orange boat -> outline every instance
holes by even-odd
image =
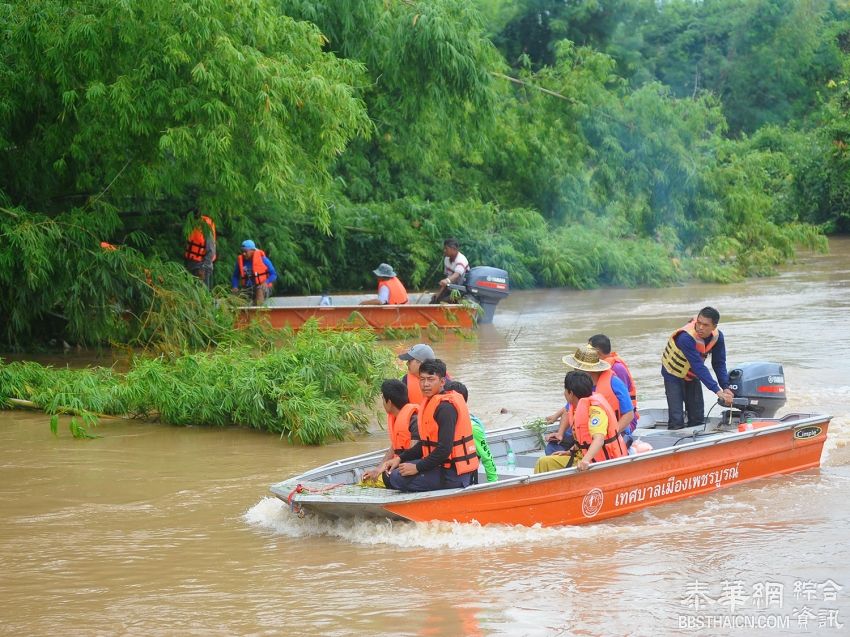
[[[268,320],[273,328],[289,327],[297,329],[311,318],[317,319],[320,327],[328,329],[352,329],[367,327],[377,330],[437,327],[441,329],[471,329],[478,323],[491,323],[498,303],[510,294],[510,285],[507,271],[489,266],[477,266],[470,269],[461,283],[448,286],[461,302],[456,304],[429,304],[431,293],[411,294],[409,303],[401,305],[359,305],[362,300],[375,299],[376,295],[271,297],[263,307],[242,307],[240,320],[244,323],[253,320]]]
[[[672,431],[666,428],[666,410],[649,410],[641,412],[641,425],[634,437],[651,446],[653,450],[591,465],[584,473],[572,468],[533,475],[533,466],[542,453],[544,432],[518,426],[488,433],[488,444],[499,468],[499,481],[486,483],[482,473],[480,483],[467,488],[413,493],[357,486],[362,471],[376,466],[383,452],[375,452],[332,463],[272,486],[271,491],[302,515],[306,512],[335,517],[380,517],[418,521],[432,520],[517,525],[573,525],[603,520],[660,504],[709,493],[715,490],[778,474],[786,474],[818,467],[831,416],[793,413],[779,418],[760,418],[750,423],[733,422],[732,417],[710,419],[704,427]],[[516,458],[515,466],[506,466],[509,450]]]
[[[332,305],[320,305],[320,297],[272,297],[267,306],[241,308],[241,321],[261,320],[269,322],[272,327],[277,329],[287,327],[298,329],[309,319],[315,318],[321,328],[343,330],[369,327],[375,330],[425,328],[433,325],[441,329],[472,329],[476,324],[479,306],[471,303],[434,305],[422,303],[411,303],[403,305],[358,305],[359,301],[369,297],[357,296],[334,297]]]

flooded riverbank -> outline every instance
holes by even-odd
[[[605,332],[635,373],[643,405],[663,403],[659,356],[667,335],[706,303],[721,311],[731,368],[740,363],[767,359],[784,364],[790,410],[816,410],[834,414],[821,469],[738,486],[596,525],[555,529],[374,522],[336,523],[294,517],[266,491],[270,483],[330,460],[384,447],[384,433],[321,448],[294,447],[255,431],[168,427],[118,419],[103,420],[97,441],[72,440],[66,430],[54,439],[43,413],[0,411],[4,443],[0,456],[0,599],[0,632],[11,635],[486,635],[651,635],[696,634],[838,634],[850,615],[850,556],[845,537],[850,515],[845,496],[850,483],[850,321],[850,239],[832,240],[832,254],[807,256],[777,277],[728,285],[693,285],[664,289],[516,292],[499,306],[494,325],[480,327],[477,340],[449,337],[433,346],[455,376],[469,385],[471,409],[492,429],[552,413],[563,401],[563,357],[596,332]],[[831,598],[829,581],[840,587]]]

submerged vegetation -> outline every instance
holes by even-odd
[[[180,356],[134,356],[124,374],[104,367],[81,370],[55,369],[28,362],[0,363],[0,404],[15,405],[23,401],[52,415],[54,432],[60,415],[70,414],[70,428],[74,437],[87,437],[100,416],[107,415],[146,419],[182,426],[243,426],[278,434],[291,441],[306,444],[322,444],[366,429],[381,379],[395,374],[389,349],[375,346],[374,335],[366,330],[337,333],[318,330],[314,320],[295,334],[283,333],[284,342],[235,346]]]

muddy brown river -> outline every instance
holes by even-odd
[[[820,469],[740,485],[597,524],[559,528],[486,527],[443,523],[333,522],[295,516],[268,492],[268,485],[319,464],[386,446],[384,432],[320,448],[293,447],[271,436],[250,431],[182,428],[115,419],[103,420],[97,440],[73,440],[64,427],[55,438],[43,413],[0,410],[0,635],[212,635],[785,635],[840,635],[850,629],[850,239],[835,239],[829,255],[805,255],[778,276],[728,285],[697,284],[663,289],[515,292],[498,309],[494,325],[480,327],[476,338],[449,337],[432,345],[455,377],[469,385],[471,409],[492,429],[552,413],[563,401],[563,357],[596,332],[607,333],[636,376],[642,406],[664,406],[659,358],[668,334],[705,304],[719,309],[731,367],[751,360],[783,363],[789,399],[784,411],[819,411],[834,415]],[[74,355],[48,359],[53,365],[78,365],[86,360]],[[411,343],[391,343],[399,352]]]

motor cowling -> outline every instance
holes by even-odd
[[[477,266],[470,269],[462,283],[458,285],[451,285],[450,288],[459,290],[464,295],[469,295],[482,307],[483,313],[479,320],[480,323],[492,323],[496,305],[510,294],[510,286],[508,274],[505,270],[488,266]]]
[[[745,420],[748,416],[771,418],[786,404],[786,393],[784,372],[781,364],[769,362],[752,362],[740,365],[729,372],[729,386],[735,394],[732,407],[741,410],[741,420]]]

